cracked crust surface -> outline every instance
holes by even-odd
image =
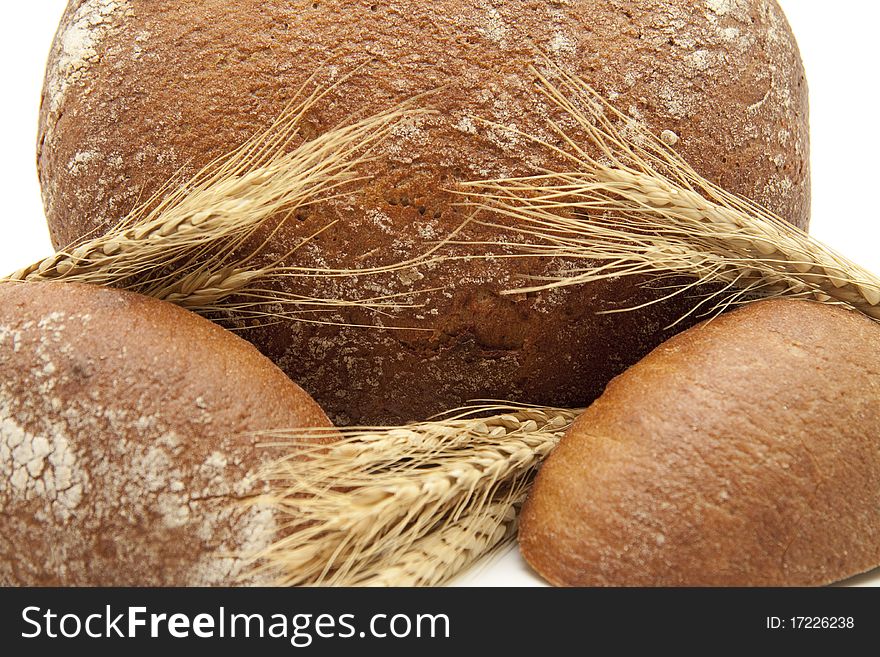
[[[448,190],[459,181],[528,174],[553,163],[551,156],[516,131],[551,139],[545,120],[554,112],[534,90],[527,67],[536,61],[535,46],[559,66],[586,79],[625,112],[668,140],[704,175],[728,189],[758,200],[804,228],[809,217],[809,154],[806,83],[797,48],[780,8],[773,0],[566,0],[484,1],[214,0],[72,0],[61,24],[49,62],[40,123],[39,168],[46,212],[56,247],[109,225],[179,170],[190,174],[271,123],[307,77],[318,71],[317,83],[328,84],[366,64],[315,108],[305,125],[305,137],[429,91],[426,101],[441,111],[400,124],[371,163],[372,178],[356,191],[310,209],[278,233],[267,257],[278,257],[334,219],[342,220],[294,255],[297,265],[348,269],[376,266],[411,258],[458,227],[466,217]],[[506,258],[452,263],[379,277],[288,280],[288,293],[358,299],[433,289],[410,299],[422,306],[379,317],[354,308],[322,317],[333,322],[428,329],[395,331],[288,323],[241,332],[318,400],[337,422],[363,424],[421,419],[474,398],[495,398],[564,406],[585,405],[608,381],[670,334],[662,329],[684,313],[675,302],[628,314],[596,315],[596,311],[638,305],[650,296],[629,280],[502,298],[498,292],[523,285],[523,277],[553,274],[575,263]],[[503,234],[474,226],[461,237],[495,241]]]
[[[771,586],[827,584],[880,566],[880,358],[876,349],[880,327],[864,316],[827,305],[791,300],[759,302],[694,328],[670,340],[609,384],[605,393],[579,418],[543,467],[523,511],[519,539],[524,558],[549,582],[559,585]]]
[[[129,293],[79,285],[51,283],[0,284],[0,509],[0,583],[7,585],[90,585],[105,586],[230,585],[242,575],[243,555],[251,555],[277,538],[274,516],[265,508],[241,503],[265,491],[266,483],[255,476],[261,464],[279,453],[242,434],[264,429],[329,425],[329,420],[315,402],[251,345],[203,319],[171,305]]]

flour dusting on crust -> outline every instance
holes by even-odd
[[[30,500],[38,498],[45,500],[50,513],[59,521],[66,522],[81,502],[84,489],[88,482],[88,475],[79,466],[76,452],[61,425],[56,425],[47,432],[35,435],[17,423],[11,415],[9,397],[0,387],[0,498],[9,496]]]
[[[99,57],[99,46],[105,34],[120,15],[126,15],[130,10],[128,0],[84,0],[76,10],[63,29],[57,36],[50,58],[50,65],[47,71],[46,88],[49,109],[52,113],[58,110],[69,88],[84,77],[90,67]]]
[[[38,314],[26,306],[13,313],[0,311],[0,507],[0,585],[59,583],[81,585],[112,582],[145,585],[229,586],[245,576],[249,558],[266,549],[275,540],[278,529],[271,509],[251,502],[268,492],[267,483],[257,476],[264,454],[250,440],[224,435],[224,427],[211,422],[211,408],[201,396],[193,400],[193,414],[189,421],[150,406],[153,400],[138,394],[123,365],[132,356],[123,349],[84,347],[83,336],[97,329],[91,313],[54,311]]]

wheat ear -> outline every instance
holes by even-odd
[[[512,490],[496,495],[478,511],[465,514],[444,524],[434,531],[415,541],[402,554],[394,555],[384,563],[376,563],[373,569],[376,573],[359,581],[360,586],[404,587],[425,586],[437,586],[448,582],[454,575],[462,572],[478,560],[498,549],[515,536],[519,511],[525,499],[530,481],[521,478]]]
[[[444,419],[398,427],[341,430],[342,440],[319,448],[306,445],[317,436],[314,431],[273,432],[261,435],[266,444],[293,446],[291,458],[275,462],[264,474],[274,492],[255,503],[271,507],[282,521],[284,536],[268,549],[252,558],[258,571],[271,574],[280,585],[363,585],[367,584],[410,585],[444,582],[511,535],[511,513],[537,468],[579,412],[574,410],[508,405],[480,405]],[[430,554],[430,562],[418,569],[415,563]]]
[[[557,277],[540,280],[516,293],[630,275],[664,278],[683,275],[694,279],[693,286],[674,281],[668,297],[704,283],[716,284],[707,299],[715,311],[734,303],[775,296],[808,298],[843,305],[880,320],[880,278],[816,240],[759,205],[731,194],[703,178],[678,154],[634,120],[618,111],[582,80],[552,67],[546,75],[536,70],[539,91],[572,120],[583,138],[573,138],[574,131],[550,120],[550,128],[562,140],[562,147],[530,137],[563,158],[571,170],[541,172],[536,176],[469,182],[467,192],[476,195],[475,205],[517,220],[513,226],[498,226],[522,234],[527,244],[513,246],[533,257],[565,257],[581,263]]]
[[[307,298],[282,293],[268,284],[287,275],[341,275],[334,271],[282,267],[276,264],[253,266],[268,239],[255,243],[257,233],[273,221],[282,222],[297,210],[342,192],[342,188],[363,178],[358,172],[371,158],[371,149],[387,135],[397,121],[420,110],[399,108],[333,129],[290,150],[291,143],[298,135],[301,118],[327,90],[318,89],[298,104],[291,105],[271,127],[228,155],[213,162],[192,178],[166,195],[171,183],[102,236],[91,238],[22,269],[4,279],[12,281],[72,281],[127,289],[172,302],[211,317],[221,313],[224,319],[301,317],[305,313],[346,304],[344,300]],[[399,307],[399,299],[352,300],[351,304],[373,307]]]

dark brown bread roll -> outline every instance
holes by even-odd
[[[329,426],[329,419],[312,399],[247,342],[201,318],[169,304],[125,292],[71,284],[47,283],[0,283],[0,585],[230,585],[242,574],[243,558],[277,538],[273,514],[262,507],[240,504],[265,491],[265,483],[253,476],[261,464],[278,453],[241,434],[268,428]]]
[[[880,326],[862,315],[818,303],[779,300],[757,303],[701,325],[671,339],[613,381],[602,396],[580,417],[542,468],[523,512],[519,538],[522,554],[538,573],[556,585],[822,585],[880,566],[880,330]]]
[[[656,134],[669,129],[679,137],[676,147],[704,175],[728,189],[765,203],[801,228],[807,225],[809,200],[807,90],[799,54],[783,14],[774,0],[620,0],[469,2],[461,0],[320,0],[71,0],[49,59],[40,123],[39,171],[52,238],[58,247],[114,221],[180,169],[191,173],[271,123],[310,74],[325,85],[368,63],[320,103],[308,116],[305,137],[430,91],[424,102],[441,111],[402,124],[380,150],[369,172],[375,177],[354,193],[314,207],[276,235],[271,254],[275,257],[335,219],[342,220],[293,256],[297,265],[355,269],[397,262],[416,255],[460,225],[466,214],[448,191],[459,181],[528,174],[552,163],[550,153],[518,135],[516,129],[549,139],[547,103],[534,89],[528,66],[538,61],[538,49],[565,70],[581,76]],[[512,298],[497,293],[523,284],[523,275],[547,275],[565,264],[529,259],[460,262],[380,277],[324,280],[290,279],[288,291],[309,296],[363,298],[441,288],[416,300],[425,305],[380,319],[360,309],[344,309],[326,319],[357,325],[379,323],[428,331],[378,331],[351,327],[288,323],[241,332],[314,396],[338,422],[363,424],[423,418],[473,398],[498,398],[567,406],[582,405],[596,396],[610,379],[670,334],[662,329],[684,312],[673,302],[632,314],[596,315],[598,311],[640,304],[649,297],[629,279]],[[496,241],[500,232],[473,226],[461,238]],[[483,117],[510,129],[482,125]]]

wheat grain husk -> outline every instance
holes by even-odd
[[[525,492],[541,461],[547,456],[580,411],[494,403],[477,405],[432,421],[402,426],[340,430],[344,438],[326,447],[303,447],[316,438],[314,430],[262,433],[266,445],[288,446],[292,457],[275,462],[263,474],[274,492],[253,502],[271,508],[285,527],[283,538],[259,554],[251,555],[256,573],[273,578],[278,585],[389,586],[419,586],[445,583],[479,558],[501,546],[515,534],[517,512]]]
[[[557,276],[535,281],[506,293],[515,294],[627,276],[645,277],[664,291],[657,300],[684,293],[698,295],[693,311],[718,312],[734,304],[775,297],[805,298],[841,305],[880,320],[880,278],[759,205],[728,192],[702,177],[668,144],[613,107],[585,81],[551,66],[546,72],[535,70],[539,92],[553,101],[586,137],[578,142],[560,122],[549,121],[552,129],[562,146],[536,140],[563,157],[571,168],[523,177],[468,182],[465,190],[474,198],[468,204],[518,221],[508,229],[525,238],[518,257],[571,258],[580,263]],[[692,282],[680,282],[683,275]]]
[[[227,324],[240,325],[242,319],[269,323],[287,319],[320,323],[319,314],[347,304],[380,311],[414,305],[413,295],[390,295],[359,299],[320,298],[284,293],[277,284],[284,277],[335,277],[372,274],[380,270],[349,271],[278,265],[321,232],[334,229],[332,220],[301,241],[289,253],[266,264],[265,249],[275,231],[296,212],[316,202],[347,192],[367,177],[373,150],[401,119],[427,111],[401,106],[336,128],[291,148],[307,112],[329,89],[318,88],[293,104],[268,128],[232,152],[208,165],[191,179],[178,184],[170,180],[159,192],[133,210],[105,234],[84,240],[4,277],[8,281],[65,281],[107,286],[130,290],[173,303]],[[408,267],[424,258],[418,255],[410,262],[381,268],[382,272]]]

